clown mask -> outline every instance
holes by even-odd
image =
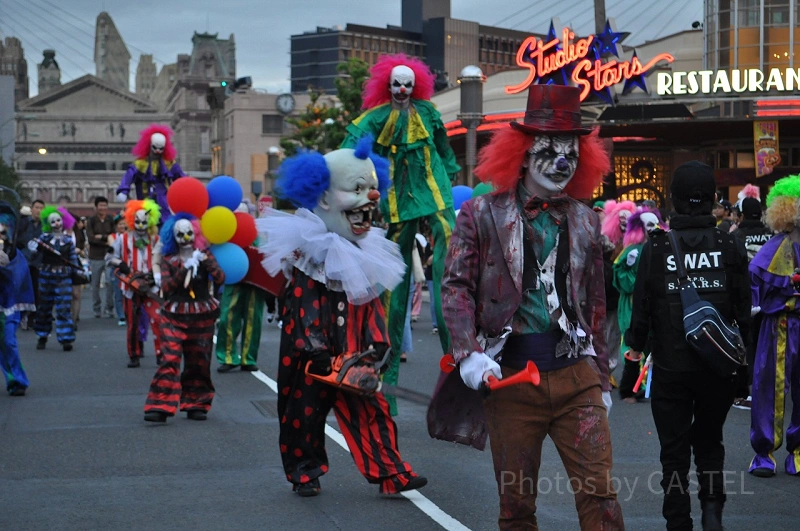
[[[627,222],[628,218],[632,215],[630,211],[626,210],[622,210],[618,213],[619,221],[619,226],[621,233],[625,233],[627,226]]]
[[[360,159],[354,156],[352,149],[341,149],[326,154],[325,159],[331,174],[329,189],[325,191],[313,212],[322,219],[328,230],[337,234],[350,241],[355,242],[365,237],[371,226],[371,213],[380,197],[378,189],[378,181],[374,165],[370,159]]]
[[[393,68],[390,77],[390,87],[392,99],[392,107],[397,110],[404,110],[408,109],[415,82],[415,75],[413,70],[409,67],[400,65]]]
[[[163,134],[159,133],[153,133],[150,140],[151,152],[152,157],[160,157],[163,155],[166,143],[166,138]]]
[[[10,247],[11,233],[14,229],[6,224],[0,223],[0,249],[1,251],[4,245]]]
[[[149,222],[149,215],[148,211],[142,209],[136,211],[134,218],[134,229],[136,233],[139,237],[143,237],[147,235]]]
[[[48,222],[51,228],[51,232],[55,234],[60,234],[63,230],[63,223],[62,216],[55,212],[48,215]]]
[[[194,245],[195,238],[194,229],[191,222],[185,219],[181,219],[176,222],[173,229],[173,234],[179,247],[181,250],[192,249]]]
[[[650,233],[659,228],[659,222],[657,217],[654,213],[646,212],[641,214],[640,218],[642,222],[647,233]]]
[[[526,172],[524,184],[528,190],[538,196],[547,197],[562,192],[574,175],[578,164],[579,146],[578,137],[574,135],[560,135],[556,136],[540,135],[535,138],[534,143],[528,151],[528,158],[525,164]]]

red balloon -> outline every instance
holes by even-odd
[[[209,200],[208,192],[202,182],[195,178],[186,176],[178,179],[171,184],[167,192],[167,202],[169,207],[173,213],[187,213],[193,215],[199,219],[208,208]]]
[[[241,212],[233,212],[236,218],[237,226],[236,231],[229,241],[243,248],[252,245],[257,236],[257,231],[254,218],[249,213]]]

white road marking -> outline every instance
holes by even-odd
[[[448,531],[470,531],[470,529],[454,518],[439,508],[438,506],[416,490],[399,493],[409,500],[424,513],[443,528]],[[346,451],[350,452],[344,436],[328,423],[326,423],[325,430],[326,435]],[[277,382],[266,375],[261,370],[250,373],[277,394],[278,392]]]

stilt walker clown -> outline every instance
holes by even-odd
[[[457,163],[439,113],[429,99],[433,96],[434,78],[427,65],[418,59],[399,54],[383,56],[370,70],[371,77],[365,85],[363,95],[364,112],[347,127],[348,135],[341,147],[353,148],[358,140],[369,133],[375,138],[373,150],[390,161],[390,188],[380,204],[384,220],[389,223],[387,237],[399,245],[408,270],[402,283],[392,291],[388,307],[389,336],[392,345],[401,346],[409,293],[413,249],[420,219],[427,219],[432,232],[434,253],[432,266],[433,286],[431,301],[435,308],[438,323],[444,322],[441,310],[440,284],[444,269],[444,260],[455,221],[451,181],[461,168]],[[401,353],[398,348],[393,356],[391,365],[384,376],[388,383],[397,383]],[[446,327],[439,327],[439,338],[444,352],[450,352],[450,337]],[[397,412],[394,397],[389,397],[392,414]]]
[[[800,174],[778,180],[767,197],[766,224],[778,234],[764,244],[749,265],[754,309],[763,315],[754,362],[751,413],[751,444],[756,454],[750,464],[749,473],[761,477],[771,477],[777,473],[777,463],[773,454],[782,446],[784,434],[784,414],[787,395],[792,399],[793,409],[786,435],[786,448],[788,452],[784,465],[786,473],[797,477],[800,473]]]
[[[311,151],[283,161],[278,187],[280,195],[300,207],[295,216],[271,210],[256,223],[266,240],[259,248],[265,256],[264,267],[272,277],[281,272],[289,279],[283,308],[278,381],[278,412],[280,419],[280,450],[286,476],[299,496],[316,496],[320,491],[319,478],[329,470],[325,444],[325,418],[332,408],[359,471],[385,495],[423,487],[428,480],[415,474],[398,452],[397,427],[389,413],[389,405],[382,393],[361,394],[312,377],[332,375],[332,359],[373,349],[377,359],[383,358],[389,346],[384,310],[378,297],[386,290],[396,288],[406,271],[397,245],[385,238],[382,230],[371,228],[370,215],[388,184],[388,161],[371,153],[372,138],[366,137],[354,149],[340,149],[324,155]]]
[[[141,132],[139,140],[132,150],[132,154],[136,157],[135,161],[130,165],[117,189],[117,202],[123,202],[128,201],[132,187],[136,192],[137,198],[141,200],[147,198],[154,199],[163,213],[169,213],[166,194],[171,183],[185,174],[176,160],[177,152],[171,141],[173,133],[168,126],[157,124],[152,124]]]
[[[124,308],[127,327],[127,345],[129,361],[128,368],[139,367],[148,328],[152,328],[156,359],[160,362],[161,354],[160,322],[161,318],[160,304],[154,295],[157,290],[153,276],[153,265],[158,258],[154,250],[159,240],[158,233],[158,226],[160,219],[160,208],[152,199],[128,201],[123,214],[129,230],[115,240],[113,247],[113,253],[109,258],[109,264],[118,268],[121,274],[127,281],[123,282]]]

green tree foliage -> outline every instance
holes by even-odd
[[[21,180],[13,167],[9,165],[0,156],[0,185],[11,189],[17,192],[24,203],[28,198],[21,185]],[[13,203],[16,200],[11,195],[0,190],[0,198]]]
[[[367,80],[369,73],[369,67],[367,63],[360,58],[352,57],[347,61],[337,65],[337,70],[340,75],[335,81],[335,85],[337,89],[337,95],[341,104],[343,118],[347,125],[361,113],[363,84]]]

